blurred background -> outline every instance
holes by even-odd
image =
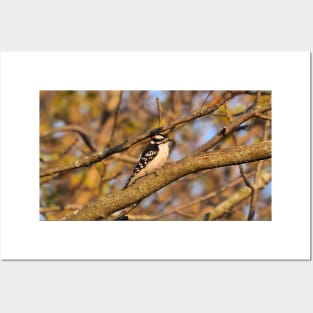
[[[159,98],[161,106],[161,125],[165,126],[177,119],[183,117],[221,97],[225,91],[159,91],[40,91],[40,170],[67,165],[84,156],[112,147],[125,141],[134,139],[159,125],[159,114],[156,98]],[[207,220],[211,210],[225,202],[246,186],[237,165],[202,171],[189,175],[163,188],[142,201],[129,215],[129,220]],[[118,190],[122,189],[132,172],[142,150],[147,141],[95,164],[59,175],[44,177],[40,182],[40,220],[56,220],[85,204]],[[231,121],[256,108],[271,105],[271,92],[248,92],[234,97],[212,114],[194,120],[174,129],[168,136],[174,140],[168,162],[176,161],[194,152],[197,148],[206,143]],[[267,113],[262,116],[248,120],[238,129],[215,146],[211,150],[225,149],[236,145],[252,144],[271,139],[271,115]],[[271,182],[258,192],[254,220],[271,220]],[[237,203],[226,213],[220,216],[215,220],[246,220],[249,212],[250,197]],[[259,161],[241,165],[246,177],[253,184]],[[271,173],[271,160],[263,160],[260,173]]]

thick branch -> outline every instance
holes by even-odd
[[[202,170],[231,165],[237,165],[242,163],[253,162],[271,157],[271,141],[266,141],[258,144],[241,146],[213,152],[204,152],[188,156],[180,161],[167,164],[156,172],[142,179],[124,190],[113,192],[104,198],[93,203],[85,206],[80,210],[65,217],[64,220],[95,220],[103,218],[134,203],[138,202],[145,198],[154,192],[182,177]]]

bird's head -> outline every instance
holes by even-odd
[[[151,139],[150,143],[153,144],[161,144],[171,141],[166,135],[156,134],[152,136],[151,135]]]

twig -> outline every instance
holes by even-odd
[[[254,189],[253,187],[245,175],[244,172],[242,164],[239,164],[239,168],[240,174],[242,177],[246,185],[251,189],[251,190],[253,196]],[[225,102],[224,107],[225,107],[225,111],[228,119],[231,124],[233,121],[231,114],[229,113],[228,104],[229,103]],[[237,147],[238,145],[238,143],[236,135],[233,131],[231,134],[234,142]]]
[[[232,118],[233,117],[236,117],[241,116],[241,115],[250,111],[255,107],[255,104],[253,104],[243,110],[239,112],[233,113],[231,113]],[[220,112],[216,112],[212,114],[212,116],[217,117],[224,117],[228,116],[224,113]]]
[[[218,143],[235,130],[243,123],[248,120],[254,117],[256,117],[256,114],[261,113],[263,113],[271,110],[271,106],[266,106],[266,107],[248,112],[244,114],[226,126],[222,128],[222,130],[206,143],[200,146],[196,151],[197,152],[202,152],[206,151],[210,149]]]
[[[254,191],[252,195],[249,213],[247,219],[250,220],[248,221],[253,220],[255,214],[256,206],[257,199],[259,190],[258,187],[255,187]],[[262,168],[263,166],[263,160],[261,160],[260,162],[259,160],[257,167],[254,181],[254,185],[257,186],[258,186],[260,180]],[[266,120],[265,125],[263,136],[263,141],[267,140],[268,135],[269,123],[270,123],[269,120]]]
[[[209,91],[206,97],[202,103],[200,109],[201,110],[202,110],[204,105],[209,97],[212,95],[213,91]]]
[[[262,114],[261,115],[260,113],[256,115],[257,117],[267,120],[271,121],[272,119],[272,118],[266,115]]]
[[[91,135],[89,134],[81,127],[73,125],[68,125],[53,129],[46,133],[42,135],[40,135],[40,139],[43,140],[44,140],[56,133],[61,132],[73,132],[77,133],[81,137],[84,142],[92,152],[96,152],[96,150],[93,145],[91,139],[90,140]]]
[[[157,96],[156,100],[158,111],[158,127],[161,127],[161,119],[162,107],[159,99]]]
[[[245,92],[243,91],[226,91],[222,96],[214,98],[206,108],[201,108],[201,107],[197,110],[196,110],[186,117],[184,118],[179,119],[171,123],[166,127],[162,128],[162,132],[165,132],[170,131],[178,126],[182,124],[184,124],[190,121],[212,113],[215,111],[227,101],[238,95],[245,94]]]
[[[102,183],[104,183],[111,180],[116,178],[120,175],[122,174],[121,170],[120,172],[117,172],[117,173],[106,178],[104,178],[102,179]]]
[[[113,155],[112,158],[116,160],[122,161],[133,164],[138,162],[138,158],[133,157],[126,155],[118,154],[120,155]]]
[[[244,172],[244,170],[242,164],[239,164],[239,168],[240,174],[242,177],[247,187],[249,187],[251,191],[250,207],[250,211],[252,209],[253,205],[254,192],[255,192],[254,188],[247,178]],[[231,121],[232,123],[232,117],[229,113],[227,102],[224,105],[227,117],[230,123]],[[237,147],[238,145],[238,141],[235,133],[233,131],[232,133],[231,132],[232,136],[234,142]],[[256,98],[256,107],[258,107],[259,96],[260,94],[258,91]]]
[[[40,158],[40,161],[43,163],[56,163],[58,162],[70,152],[73,148],[79,139],[77,138],[76,138],[73,143],[72,143],[63,151],[59,153],[59,157],[57,159],[51,160],[45,160],[44,158]]]
[[[63,173],[86,166],[89,166],[100,161],[101,161],[106,158],[113,154],[121,152],[127,149],[129,145],[125,140],[125,142],[119,145],[113,147],[104,152],[97,152],[89,156],[85,156],[75,161],[74,163],[67,165],[54,168],[43,170],[40,173],[40,177],[51,176],[49,175],[59,174]]]
[[[43,208],[41,206],[40,210],[40,214],[45,214],[47,213],[60,211],[62,210],[60,206],[51,206],[53,207]]]
[[[113,124],[109,141],[107,145],[108,148],[111,147],[116,129],[118,117],[119,115],[122,98],[122,92],[121,90],[118,94],[118,98],[117,103],[114,100],[114,96],[111,102],[114,106],[116,104],[114,115]],[[101,193],[103,186],[106,181],[104,178],[104,177],[106,173],[107,167],[102,165],[102,167],[98,170],[100,178],[98,186],[98,190],[99,194]]]
[[[246,91],[245,94],[250,95],[256,95],[258,94],[263,95],[267,95],[267,96],[271,95],[271,91],[268,91],[265,90],[261,91]]]
[[[256,93],[254,105],[258,108],[259,108],[261,95],[261,91],[257,91]]]
[[[60,173],[56,173],[54,174],[49,176],[41,177],[40,178],[40,185],[41,185],[48,182],[49,181],[56,178],[61,175]]]
[[[55,206],[44,208],[40,208],[40,213],[43,214],[52,212],[56,212],[66,210],[79,210],[82,206],[83,205],[75,204],[68,204],[62,208],[61,206]]]
[[[109,142],[108,147],[111,147],[112,142],[116,128],[117,124],[118,117],[120,110],[121,103],[122,99],[122,90],[119,95],[119,99],[114,115],[114,120],[112,129]]]

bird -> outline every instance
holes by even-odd
[[[165,135],[155,134],[150,137],[150,142],[142,152],[132,174],[129,178],[126,184],[123,189],[125,189],[134,183],[141,178],[154,172],[165,164],[168,158],[170,150],[169,148],[169,144],[171,140]],[[128,215],[122,215],[114,220],[128,220]],[[134,207],[137,203],[133,205]]]
[[[165,164],[168,158],[170,150],[169,147],[170,139],[166,135],[156,134],[150,137],[150,143],[146,147],[141,154],[132,174],[129,178],[126,184],[123,189],[124,189],[133,184],[139,179],[145,176],[154,172]]]

